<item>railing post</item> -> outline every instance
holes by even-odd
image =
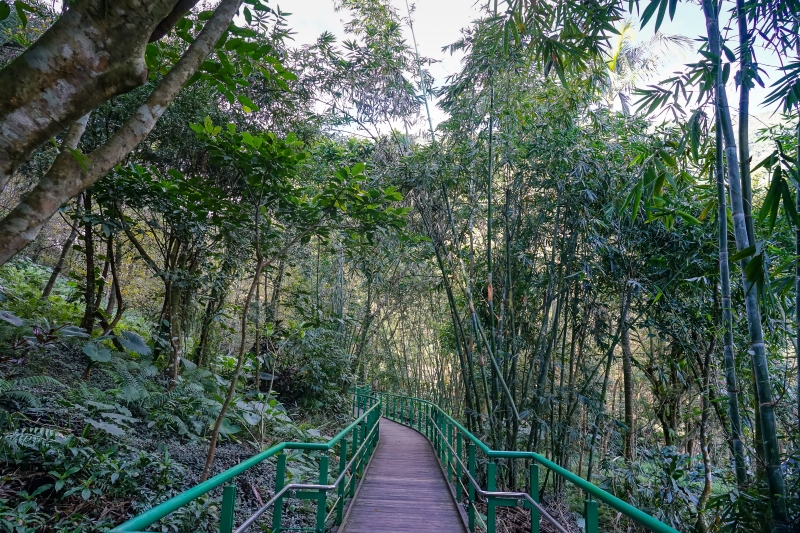
[[[275,493],[279,492],[284,487],[285,483],[286,459],[286,456],[283,452],[278,455],[278,461],[276,470],[275,487]],[[279,497],[274,503],[273,512],[272,530],[274,533],[278,533],[281,531],[282,509],[283,497]]]
[[[358,477],[361,477],[363,474],[365,453],[368,446],[366,443],[366,426],[363,420],[359,425],[357,429],[359,434],[359,444],[364,445],[364,449],[359,453],[359,458],[356,463],[358,467]]]
[[[368,455],[370,459],[377,445],[377,430],[373,431],[378,423],[378,419],[374,416],[374,412],[373,414],[367,428],[367,434],[370,435],[371,433],[369,446]]]
[[[358,450],[359,443],[360,429],[360,424],[353,428],[353,441],[352,454],[355,459],[354,466],[351,475],[351,479],[350,492],[349,496],[352,498],[355,493],[355,488],[360,464],[360,460],[356,458]]]
[[[487,499],[487,533],[496,533],[496,502],[494,497],[490,496]],[[491,492],[496,490],[496,462],[487,462],[487,491]]]
[[[347,484],[347,477],[345,473],[337,488],[337,493],[338,497],[336,513],[336,525],[341,525],[343,517],[343,511],[345,495],[345,491]],[[347,464],[347,448],[348,443],[346,439],[342,439],[340,442],[339,461],[338,475],[341,475],[344,471]]]
[[[226,485],[223,490],[222,508],[220,518],[220,525],[219,529],[220,533],[231,533],[233,530],[235,505],[236,489],[236,485]]]
[[[596,501],[587,499],[584,502],[585,533],[599,533],[598,520],[598,504]]]
[[[324,533],[325,529],[325,520],[327,512],[327,491],[319,489],[319,491],[316,521],[316,533]],[[324,452],[320,459],[319,484],[322,485],[326,485],[328,481],[329,469],[329,457],[326,452]]]
[[[425,419],[425,430],[427,438],[432,441],[432,438],[430,424],[430,414],[431,410],[429,405],[425,405],[425,410],[426,414]]]
[[[453,432],[454,428],[453,425],[448,422],[446,426],[447,430],[445,434],[448,446],[447,444],[447,475],[448,481],[453,482],[454,467],[453,464],[453,455],[452,448],[454,444]]]
[[[443,453],[444,449],[443,443],[444,427],[444,418],[441,413],[437,413],[437,449],[439,462],[442,464],[444,463],[444,457]]]
[[[538,503],[539,501],[539,465],[535,462],[530,465],[530,486],[529,493],[533,500]],[[540,511],[535,507],[531,505],[531,533],[540,533]]]
[[[476,495],[475,486],[469,481],[468,488],[468,524],[470,532],[475,532],[475,506],[474,506]],[[472,479],[477,479],[476,466],[476,448],[474,442],[469,442],[468,447],[468,465],[469,473]]]
[[[456,491],[456,499],[460,502],[463,498],[463,491],[462,487],[463,481],[463,470],[460,462],[463,455],[463,437],[461,431],[457,431],[456,444],[456,451],[457,459],[455,463],[456,473],[456,478],[457,482],[455,487]]]

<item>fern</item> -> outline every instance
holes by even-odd
[[[14,390],[9,390],[3,393],[3,397],[6,398],[16,400],[20,404],[24,404],[30,407],[37,407],[41,406],[41,403],[37,397],[29,391],[12,389]]]
[[[14,449],[25,447],[29,448],[38,449],[44,445],[50,443],[63,441],[63,436],[56,431],[48,428],[21,428],[2,436],[2,441],[8,446]]]
[[[52,386],[64,386],[61,382],[56,379],[49,376],[40,375],[42,376],[32,376],[20,378],[16,379],[16,383],[21,386],[31,387]]]
[[[35,395],[26,389],[30,388],[52,386],[64,386],[57,380],[48,376],[30,376],[8,380],[0,379],[0,400],[14,400],[19,404],[24,404],[30,407],[37,407],[42,404]]]

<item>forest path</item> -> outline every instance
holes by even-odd
[[[447,533],[461,533],[465,531],[462,519],[429,441],[417,431],[383,418],[380,422],[380,436],[379,443],[343,525],[339,530],[343,533],[426,532]]]

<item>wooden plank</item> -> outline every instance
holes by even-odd
[[[430,444],[425,437],[411,429],[383,418],[380,422],[380,440],[356,499],[352,504],[342,533],[392,533],[409,532],[432,533],[464,533],[463,523]]]

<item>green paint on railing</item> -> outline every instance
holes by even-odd
[[[198,485],[166,501],[112,529],[109,533],[132,533],[143,532],[151,525],[214,489],[224,485],[229,481],[249,469],[272,457],[277,455],[276,482],[275,489],[276,493],[285,486],[286,458],[285,450],[321,451],[326,452],[320,459],[320,485],[328,479],[328,453],[341,441],[352,434],[354,454],[358,448],[359,439],[362,443],[375,425],[379,422],[381,411],[381,401],[373,396],[368,396],[366,391],[356,389],[354,396],[355,406],[363,412],[352,423],[331,439],[324,443],[296,442],[281,442]],[[230,485],[224,488],[219,530],[224,533],[232,530],[235,505],[235,488]],[[309,494],[308,499],[317,499],[319,506],[315,529],[320,533],[324,530],[326,492],[321,490]],[[281,531],[282,509],[282,497],[274,503],[272,529],[274,533]],[[363,469],[363,463],[372,455],[379,431],[372,433],[373,442],[362,451],[358,469]],[[354,493],[356,475],[350,478],[350,497]],[[348,476],[344,476],[340,483],[346,486]],[[341,513],[337,513],[337,523],[341,522]]]
[[[494,459],[526,459],[544,467],[583,491],[589,498],[585,504],[586,533],[597,533],[598,509],[598,501],[611,507],[654,533],[679,533],[678,531],[644,512],[636,508],[535,452],[517,451],[493,450],[433,402],[413,397],[389,393],[372,391],[373,395],[380,397],[383,401],[391,399],[395,404],[399,398],[402,403],[410,401],[419,405],[421,410],[427,413],[434,425],[424,434],[432,443],[437,454],[444,467],[445,472],[450,473],[452,457],[439,433],[449,435],[450,425],[467,439],[468,468],[472,477],[476,478],[475,450],[481,450],[487,457],[487,479],[490,491],[494,489],[494,473],[496,466]],[[505,504],[509,500],[490,497],[487,503],[487,525],[488,533],[494,533],[495,507],[499,504]],[[471,483],[468,490],[468,519],[470,531],[475,531],[475,512],[474,505],[476,494]],[[393,419],[404,422],[395,416]]]
[[[435,404],[418,398],[371,391],[367,388],[354,388],[354,421],[332,439],[324,443],[284,442],[277,444],[232,468],[178,495],[113,529],[111,533],[140,533],[159,520],[212,490],[223,485],[243,472],[272,457],[277,456],[275,494],[286,486],[286,450],[325,451],[320,460],[319,485],[328,485],[328,453],[340,442],[338,475],[342,477],[334,487],[338,497],[332,510],[335,524],[341,525],[345,497],[354,497],[357,479],[362,477],[365,465],[374,451],[379,437],[378,424],[381,414],[418,430],[430,440],[448,478],[456,481],[456,489],[459,499],[463,495],[461,484],[465,473],[460,462],[466,450],[466,468],[471,479],[477,479],[477,450],[486,454],[487,491],[494,491],[496,486],[496,459],[526,459],[531,461],[528,494],[533,501],[538,502],[539,466],[543,466],[583,491],[588,497],[584,505],[585,533],[598,533],[598,501],[607,504],[647,529],[656,533],[678,533],[677,531],[534,452],[493,450]],[[475,532],[476,520],[481,522],[488,533],[496,533],[496,506],[501,505],[517,505],[516,500],[509,500],[507,496],[488,496],[486,523],[476,511],[475,504],[478,491],[472,483],[466,483],[468,528]],[[224,489],[219,532],[228,533],[234,528],[235,486],[228,484]],[[317,500],[318,505],[315,528],[306,530],[322,533],[325,528],[327,492],[318,490],[299,493],[294,496]],[[274,533],[296,529],[281,527],[284,496],[274,502],[271,527]],[[539,533],[539,511],[526,498],[524,506],[531,509],[531,533]],[[354,465],[350,478],[342,472],[347,467],[348,448]]]

